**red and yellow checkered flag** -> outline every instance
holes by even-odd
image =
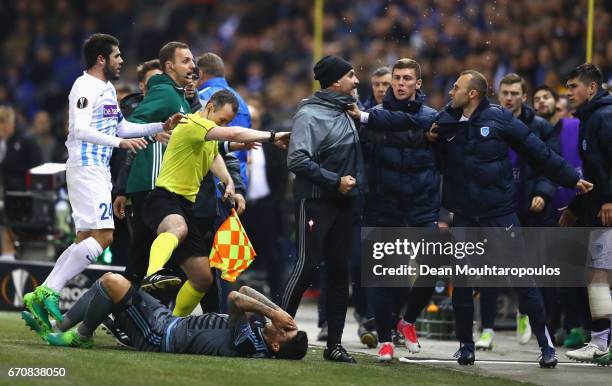
[[[234,208],[231,213],[217,231],[215,235],[213,245],[209,259],[210,266],[221,270],[221,278],[230,282],[234,282],[241,273],[247,269],[254,260],[256,254]]]

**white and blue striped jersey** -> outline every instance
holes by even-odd
[[[66,143],[69,155],[66,167],[85,166],[108,166],[114,147],[118,147],[121,139],[116,136],[118,124],[124,119],[118,105],[115,88],[111,82],[105,82],[85,72],[74,83],[69,95],[69,131]],[[95,138],[95,143],[80,138],[91,138]]]

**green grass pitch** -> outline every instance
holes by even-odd
[[[356,355],[357,365],[329,363],[322,359],[322,347],[311,347],[306,358],[301,361],[223,358],[204,356],[140,352],[118,348],[112,338],[98,329],[93,349],[54,348],[45,344],[31,331],[27,328],[17,312],[0,312],[0,385],[140,385],[147,386],[170,385],[213,385],[217,386],[244,385],[310,385],[314,386],[331,385],[377,385],[381,386],[402,385],[514,385],[519,383],[497,378],[489,378],[463,372],[402,363],[378,364],[372,356]],[[65,377],[8,377],[10,367],[66,368]]]

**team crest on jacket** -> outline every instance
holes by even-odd
[[[583,139],[582,143],[582,147],[583,151],[586,151],[587,149],[587,143],[586,139]]]
[[[481,126],[480,132],[483,137],[487,137],[488,136],[490,132],[490,128],[487,126],[483,126],[482,128]]]

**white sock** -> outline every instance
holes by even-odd
[[[71,250],[61,268],[54,275],[55,269],[54,269],[45,282],[48,287],[56,291],[61,291],[69,280],[81,272],[90,264],[96,260],[98,256],[102,254],[103,250],[99,243],[93,238],[93,237],[89,237],[74,246]]]
[[[494,334],[494,329],[490,328],[485,328],[481,331],[484,333],[489,333]]]
[[[47,285],[49,278],[52,278],[62,271],[62,268],[68,260],[68,256],[69,256],[72,250],[77,244],[73,243],[64,250],[57,260],[51,272],[48,276],[43,285]]]
[[[600,350],[605,351],[608,349],[608,338],[610,331],[609,327],[606,329],[602,331],[592,331],[591,334],[591,344],[597,346]]]

